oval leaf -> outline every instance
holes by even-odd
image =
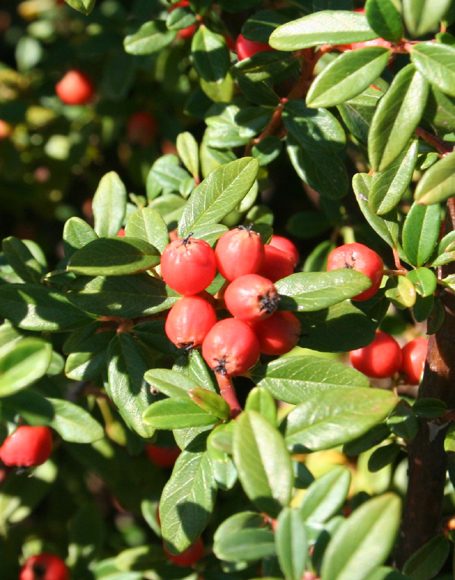
[[[15,344],[13,343],[8,351],[2,353],[0,360],[0,397],[8,396],[30,385],[44,375],[48,369],[51,361],[52,351],[52,346],[48,343],[42,340],[34,338],[26,338]]]
[[[416,187],[415,198],[418,203],[428,205],[444,201],[455,195],[455,151],[445,156],[431,167],[423,176]]]
[[[403,227],[402,238],[403,236],[403,249],[410,263],[415,266],[421,266],[429,260],[437,243],[439,235],[441,220],[441,210],[438,204],[429,205],[425,206],[414,203],[406,217]]]
[[[127,198],[127,194],[125,186],[116,172],[111,171],[103,176],[93,197],[92,207],[94,218],[94,229],[97,235],[107,237],[116,235],[122,226],[126,211]]]
[[[173,399],[166,399],[155,403],[146,409],[143,415],[143,420],[145,424],[157,429],[162,429],[166,430],[213,425],[219,421],[218,417],[207,412],[199,406],[189,399],[181,399],[175,398]]]
[[[104,436],[104,431],[101,425],[84,409],[77,405],[65,400],[50,398],[45,399],[51,404],[54,412],[52,419],[48,423],[53,429],[57,431],[64,441],[75,443],[91,443],[100,439]]]
[[[302,518],[306,521],[320,523],[324,523],[337,514],[343,505],[348,495],[351,482],[351,474],[348,468],[340,466],[335,467],[315,481],[311,484],[305,493],[304,497],[299,509]]]
[[[301,580],[306,566],[308,547],[304,519],[300,511],[294,509],[286,508],[281,512],[277,521],[277,526],[275,534],[275,540],[277,553],[280,566],[285,576],[286,580]]]

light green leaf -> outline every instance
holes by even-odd
[[[160,213],[155,209],[151,207],[138,209],[138,210],[129,215],[125,228],[125,232],[126,236],[144,240],[156,248],[162,253],[165,248],[169,243],[169,239],[167,227]]]
[[[124,48],[127,53],[135,55],[148,55],[159,51],[171,43],[176,36],[176,31],[168,30],[165,21],[156,20],[147,22],[144,24],[133,34],[126,36],[124,40]]]
[[[94,228],[97,235],[103,237],[116,236],[119,230],[122,226],[126,211],[127,195],[125,186],[116,172],[111,171],[103,176],[93,197],[92,207],[94,218]]]
[[[172,398],[156,402],[146,409],[143,415],[143,420],[145,424],[157,429],[170,430],[175,429],[213,425],[220,421],[217,416],[210,414],[189,399]]]
[[[144,374],[144,379],[150,386],[152,390],[157,390],[169,397],[175,398],[186,399],[189,397],[188,391],[197,387],[198,383],[193,379],[182,373],[174,370],[166,369],[151,369]]]
[[[308,547],[304,518],[299,510],[288,508],[284,508],[278,517],[275,535],[276,550],[281,569],[285,576],[286,580],[301,580],[306,566]]]
[[[439,23],[443,18],[450,6],[452,0],[432,0],[429,2],[426,0],[403,0],[403,14],[406,26],[413,36],[418,37],[437,29]]]
[[[78,11],[85,15],[89,15],[93,9],[95,5],[96,0],[65,0],[66,3],[73,8]]]
[[[351,472],[346,467],[340,466],[336,466],[327,473],[323,475],[312,483],[306,491],[299,509],[301,515],[304,520],[309,522],[324,523],[337,514],[344,504],[348,495],[351,482]]]
[[[426,42],[428,43],[420,43],[412,47],[411,54],[411,59],[418,71],[433,85],[450,96],[455,97],[455,47],[444,44],[434,43]]]
[[[65,253],[65,257],[68,259],[76,250],[80,249],[92,241],[98,238],[97,234],[89,224],[83,220],[77,217],[72,217],[66,221],[63,231],[63,237]]]
[[[422,266],[429,260],[437,243],[438,239],[442,216],[439,204],[425,205],[420,205],[414,203],[406,217],[403,227],[402,233],[403,249],[410,263],[415,266]]]
[[[197,142],[190,132],[183,132],[178,135],[176,141],[177,152],[182,162],[191,174],[195,177],[197,177],[199,173],[199,147]]]
[[[76,443],[91,443],[100,439],[104,436],[104,431],[101,425],[84,409],[78,405],[61,399],[48,398],[46,399],[53,407],[54,415],[48,424],[56,431],[57,431],[64,441]]]
[[[418,203],[428,205],[442,202],[455,195],[455,151],[445,156],[426,171],[416,187],[415,198]]]
[[[206,81],[211,82],[215,82],[220,81],[225,78],[230,66],[229,50],[226,44],[225,38],[220,34],[214,33],[204,25],[201,25],[193,37],[191,47],[192,56],[195,68],[200,77]]]
[[[7,351],[3,351],[0,357],[0,397],[8,396],[30,385],[45,374],[51,362],[52,346],[48,343],[37,338],[26,338],[17,343],[13,343]]]

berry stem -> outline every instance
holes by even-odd
[[[239,414],[241,413],[242,409],[238,400],[232,380],[231,376],[220,374],[222,373],[216,373],[217,382],[220,390],[221,395],[228,404],[231,411],[231,418],[235,418]]]

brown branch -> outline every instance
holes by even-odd
[[[441,519],[447,464],[446,454],[444,450],[444,439],[448,425],[421,419],[418,433],[409,446],[409,480],[399,544],[396,556],[400,568],[412,554],[441,530],[442,523]],[[445,319],[440,329],[429,340],[428,354],[423,379],[419,389],[418,398],[431,397],[444,401],[451,410],[455,407],[455,296],[443,291],[441,297],[445,311]],[[455,229],[455,198],[448,201],[448,213],[447,218],[449,229]],[[441,274],[445,276],[455,272],[455,264],[450,264],[443,268]]]
[[[430,145],[442,156],[443,156],[453,151],[453,147],[452,147],[447,144],[441,139],[435,135],[432,134],[420,127],[418,127],[415,132],[418,137],[419,137]]]

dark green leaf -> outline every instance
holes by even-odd
[[[157,20],[144,23],[134,34],[126,36],[124,40],[124,48],[127,53],[135,55],[148,55],[159,51],[171,43],[174,39],[176,35],[176,31],[168,30],[164,21]]]
[[[259,508],[272,516],[276,516],[282,506],[286,506],[290,500],[293,482],[293,475],[290,457],[281,434],[264,418],[255,411],[244,412],[237,420],[234,431],[234,459],[242,486],[246,494]]]
[[[347,468],[340,466],[336,466],[311,484],[306,491],[302,502],[299,508],[301,516],[304,520],[309,522],[324,523],[337,514],[344,504],[348,495],[351,482],[351,473]]]
[[[39,283],[44,272],[42,266],[32,253],[25,243],[17,238],[10,236],[12,237],[5,238],[2,243],[2,249],[6,259],[17,275],[26,282]]]
[[[133,274],[156,266],[160,260],[160,255],[158,250],[146,241],[135,238],[115,238],[109,239],[101,238],[91,242],[73,254],[67,266],[68,271],[81,275],[96,276],[121,276],[127,274]]]
[[[384,420],[397,404],[397,399],[391,392],[378,389],[358,389],[334,388],[330,390],[319,391],[306,397],[305,401],[292,410],[286,418],[286,443],[294,450],[316,450],[327,449],[353,440]]]
[[[12,343],[10,349],[0,355],[0,397],[6,397],[28,386],[43,376],[46,372],[51,362],[52,348],[50,344],[42,340],[35,338],[26,338],[15,344],[16,343]]]
[[[197,72],[204,80],[211,82],[219,81],[225,78],[230,66],[229,51],[225,39],[222,35],[213,32],[203,25],[201,25],[193,37],[191,49],[194,65]]]
[[[391,41],[398,41],[403,37],[404,33],[403,25],[401,20],[401,16],[392,0],[367,0],[365,6],[365,10],[368,22],[374,31],[381,37]]]
[[[383,171],[400,155],[407,145],[422,117],[429,91],[429,85],[423,76],[410,64],[401,70],[395,77],[389,89],[380,102],[373,118],[369,134],[368,145],[369,157],[374,170]]]
[[[358,50],[345,52],[332,61],[316,78],[309,89],[306,100],[308,107],[330,107],[344,102],[362,93],[383,71],[391,53],[388,49],[378,47],[371,47]]]
[[[116,235],[122,226],[126,211],[127,194],[126,189],[118,174],[112,171],[103,176],[93,197],[92,207],[94,218],[94,228],[98,236],[107,237]]]
[[[280,514],[277,521],[277,527],[275,533],[276,550],[280,566],[287,580],[302,580],[306,565],[308,550],[304,518],[302,516],[301,512],[295,509],[285,508]]]
[[[404,574],[414,580],[427,580],[436,576],[440,571],[448,557],[450,552],[450,542],[443,536],[439,535],[434,537],[426,543],[409,558],[404,565],[403,570]]]
[[[285,15],[280,13],[275,10],[260,10],[248,18],[242,27],[242,35],[249,39],[257,42],[266,43],[268,42],[270,35],[278,25],[285,24],[288,19]]]
[[[218,528],[215,533],[213,550],[217,558],[229,562],[236,562],[241,561],[250,562],[275,555],[275,546],[274,535],[271,529],[265,525],[264,517],[260,514],[248,511],[235,514],[223,522]]]
[[[444,157],[432,166],[423,176],[417,186],[415,193],[415,198],[418,203],[428,205],[442,202],[455,195],[455,151]]]
[[[410,263],[415,266],[421,266],[429,260],[438,241],[441,219],[441,210],[438,204],[427,205],[425,206],[414,203],[406,217],[403,227],[402,235],[403,241],[403,249]]]
[[[308,15],[280,26],[271,34],[269,41],[270,45],[277,50],[292,51],[324,44],[342,44],[370,40],[376,38],[377,34],[371,29],[364,15],[350,11],[334,10],[325,10]]]
[[[146,425],[150,426],[154,429],[165,429],[170,430],[175,429],[213,425],[219,421],[218,417],[207,412],[199,406],[189,399],[184,399],[175,398],[171,399],[166,399],[152,404],[143,414],[143,420]]]
[[[395,442],[377,447],[370,456],[368,460],[368,470],[373,473],[375,473],[394,463],[400,453],[400,448]]]

